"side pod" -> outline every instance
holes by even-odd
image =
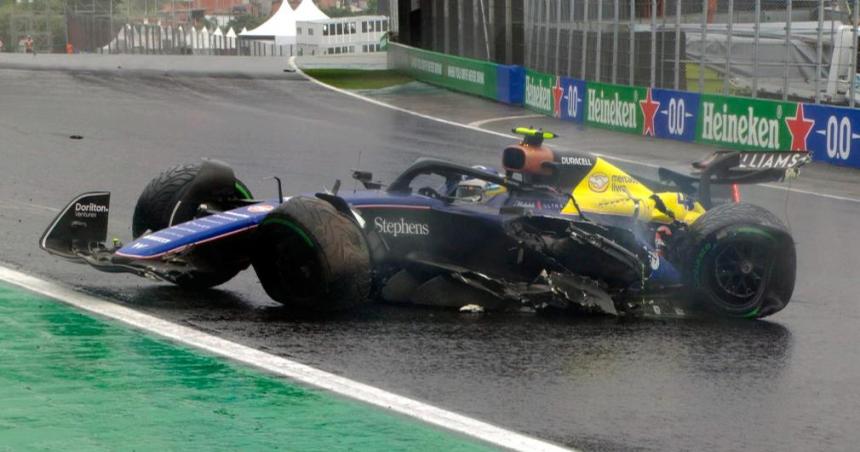
[[[69,203],[54,220],[42,236],[39,242],[40,248],[52,254],[68,258],[79,258],[79,252],[88,252],[94,244],[100,244],[106,240],[110,205],[110,192],[88,192],[78,196]]]

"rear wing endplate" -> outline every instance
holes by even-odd
[[[750,152],[721,150],[716,152],[705,159],[692,164],[693,171],[688,175],[660,167],[659,175],[662,180],[668,180],[689,191],[696,191],[699,202],[706,208],[712,208],[711,191],[711,185],[731,185],[754,184],[783,181],[786,177],[811,160],[809,153],[804,151],[779,152],[763,151],[754,151]]]

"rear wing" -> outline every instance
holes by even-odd
[[[110,192],[88,192],[78,196],[71,201],[52,222],[40,239],[39,244],[42,249],[53,254],[69,258],[78,258],[80,251],[86,252],[96,245],[102,243],[106,240],[110,207]]]
[[[731,185],[754,184],[783,181],[786,177],[795,174],[798,168],[811,161],[809,153],[804,151],[778,152],[763,152],[757,151],[749,152],[720,150],[705,159],[692,164],[693,169],[690,174],[684,174],[660,167],[658,174],[661,180],[670,181],[679,187],[685,192],[696,195],[700,203],[706,208],[712,208],[712,189],[714,185],[726,186]]]

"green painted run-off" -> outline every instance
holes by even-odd
[[[422,450],[482,450],[484,445],[402,416],[302,386],[138,332],[116,323],[93,318],[61,303],[0,285],[0,450]]]

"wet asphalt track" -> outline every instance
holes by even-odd
[[[419,156],[449,157],[470,163],[495,163],[503,138],[434,123],[364,103],[318,87],[291,73],[278,80],[80,74],[0,70],[0,260],[19,268],[218,335],[538,437],[589,450],[853,450],[860,444],[860,330],[858,265],[860,204],[796,194],[786,200],[785,192],[761,188],[746,190],[746,198],[787,216],[799,247],[799,277],[794,299],[787,309],[766,321],[725,324],[690,321],[637,321],[609,319],[550,319],[514,314],[475,317],[430,310],[375,306],[325,322],[292,320],[265,296],[251,271],[217,290],[195,295],[130,276],[104,274],[39,253],[35,242],[56,211],[76,193],[94,188],[113,191],[111,231],[127,240],[134,201],[147,180],[166,167],[206,156],[227,160],[256,194],[274,194],[274,186],[262,178],[276,174],[284,176],[287,192],[315,191],[343,177],[358,164],[386,180]],[[638,147],[672,148],[660,142],[636,142]],[[606,152],[635,157],[621,147]]]

